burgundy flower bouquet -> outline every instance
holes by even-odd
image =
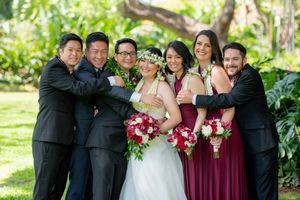
[[[223,122],[219,119],[213,119],[209,120],[205,120],[204,125],[202,125],[201,133],[205,139],[211,139],[215,137],[218,137],[227,139],[231,134],[231,122],[228,123],[224,122]],[[218,159],[219,157],[219,150],[218,148],[214,146],[214,158]]]
[[[128,146],[127,151],[125,154],[127,158],[128,160],[132,154],[136,158],[134,159],[142,160],[143,151],[149,146],[149,141],[153,140],[154,138],[160,134],[160,131],[158,121],[152,117],[145,113],[139,113],[137,114],[133,114],[130,119],[126,122],[126,131],[128,139]]]
[[[197,139],[199,135],[199,132],[194,132],[190,129],[182,124],[181,124],[177,126],[172,133],[168,134],[168,142],[169,142],[175,147],[177,151],[181,151],[185,152],[189,159],[193,158],[192,157],[191,155],[194,147],[197,142]]]

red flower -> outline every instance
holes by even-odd
[[[135,135],[134,140],[137,144],[141,144],[143,140],[141,136],[136,136]]]

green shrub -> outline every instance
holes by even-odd
[[[275,119],[277,128],[279,135],[280,140],[279,147],[279,186],[300,186],[299,176],[296,172],[300,167],[300,132],[299,123],[300,115],[299,117],[300,105],[300,75],[297,73],[290,73],[285,77],[281,80],[276,83],[272,89],[267,91],[266,93],[270,110],[273,115]]]

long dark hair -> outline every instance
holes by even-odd
[[[164,54],[163,56],[166,61],[166,57],[167,51],[171,48],[173,48],[177,54],[181,56],[183,58],[183,62],[184,72],[185,74],[188,70],[188,69],[192,67],[194,63],[194,61],[193,57],[188,48],[183,42],[175,40],[175,41],[170,42],[167,46],[167,47],[164,52]],[[167,65],[166,70],[166,72],[170,74],[172,72]]]
[[[196,36],[193,43],[193,51],[195,50],[195,46],[198,38],[200,35],[204,35],[208,37],[211,45],[212,47],[212,51],[211,62],[213,62],[218,65],[222,66],[222,62],[223,60],[221,50],[220,48],[218,39],[216,34],[211,30],[201,30]]]

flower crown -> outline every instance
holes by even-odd
[[[139,51],[138,54],[138,61],[145,60],[147,60],[159,66],[160,70],[162,70],[164,72],[166,64],[166,63],[164,59],[164,58],[156,54],[154,54],[149,51]]]

